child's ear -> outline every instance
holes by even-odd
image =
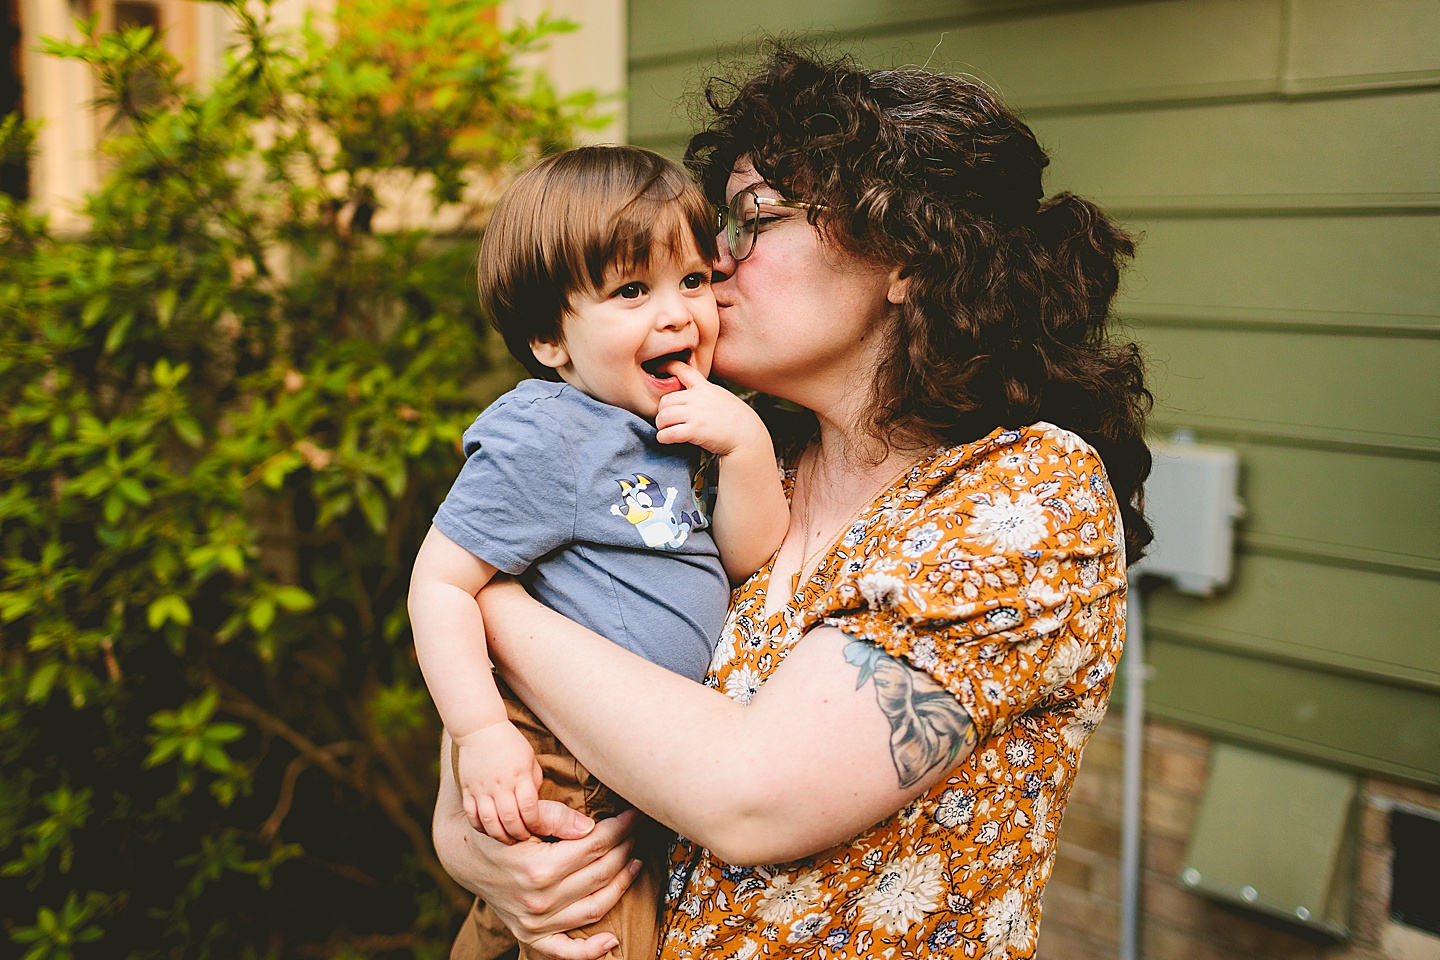
[[[570,357],[562,341],[550,342],[536,339],[530,341],[529,346],[537,361],[544,366],[557,370],[568,365]]]

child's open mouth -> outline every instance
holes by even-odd
[[[663,369],[670,363],[677,360],[682,363],[688,363],[693,351],[689,349],[684,349],[656,357],[642,362],[641,366],[650,376],[663,380],[671,379],[674,375]]]

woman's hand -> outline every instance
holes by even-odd
[[[534,839],[508,846],[470,828],[449,760],[451,748],[448,734],[442,743],[441,782],[433,824],[433,837],[442,866],[465,888],[480,895],[511,932],[538,955],[559,960],[596,960],[617,944],[614,934],[604,933],[583,939],[572,938],[564,932],[595,922],[617,903],[641,866],[630,857],[634,811],[598,823],[558,802],[540,801],[540,819],[545,833],[560,839],[549,843]]]

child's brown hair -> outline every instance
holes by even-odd
[[[712,262],[716,255],[716,218],[711,206],[679,166],[654,151],[628,146],[590,146],[570,150],[545,159],[521,175],[498,202],[480,245],[477,270],[480,304],[511,352],[533,376],[555,381],[559,374],[535,360],[530,343],[562,341],[561,321],[575,295],[599,292],[612,265],[620,270],[647,265],[656,248],[676,254],[684,248],[687,231],[701,255]]]

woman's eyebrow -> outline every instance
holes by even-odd
[[[726,200],[727,203],[740,193],[750,190],[757,190],[761,188],[773,189],[765,181],[757,179],[757,180],[739,187],[732,193],[728,193]]]

